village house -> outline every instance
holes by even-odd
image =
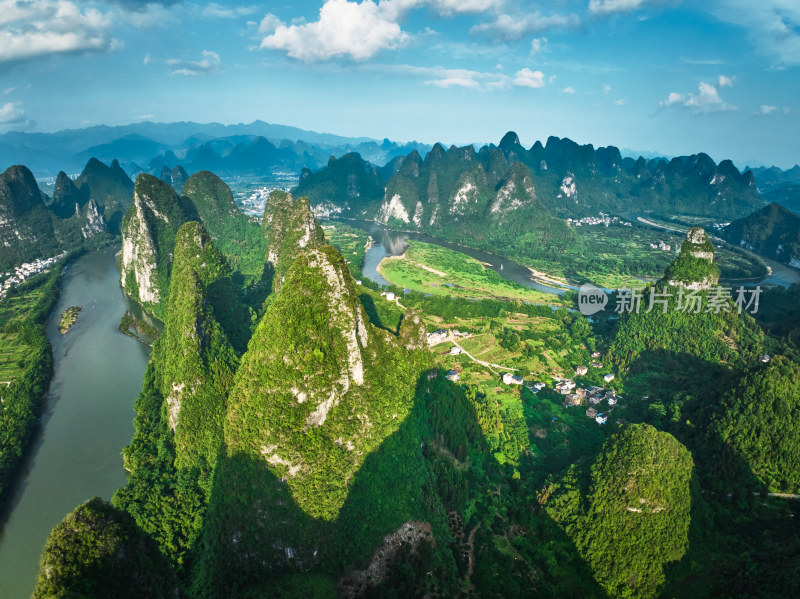
[[[608,382],[612,381],[615,377],[615,375],[610,373],[605,375],[604,375],[603,379],[607,382]]]
[[[440,329],[436,331],[427,335],[427,342],[429,347],[436,345],[443,342],[447,340],[448,335],[448,331],[445,329]]]
[[[613,407],[613,406],[617,404],[618,399],[619,398],[611,396],[613,397],[607,397],[607,399],[608,405]]]
[[[591,358],[600,358],[601,356],[601,352],[597,351],[596,351],[591,354]]]
[[[595,417],[595,421],[599,424],[603,425],[606,424],[608,416],[603,414],[599,414]]]
[[[445,378],[450,381],[454,382],[458,380],[459,376],[458,372],[454,370],[449,370],[445,377]]]
[[[585,413],[587,417],[594,419],[598,414],[597,410],[593,407],[588,407]]]
[[[571,393],[565,396],[564,405],[566,407],[578,406],[582,405],[583,401],[581,397],[573,393]]]
[[[545,386],[545,384],[541,382],[537,382],[532,385],[537,391],[538,391],[544,388]]]
[[[604,365],[600,362],[592,362],[591,365],[594,368],[602,368],[603,366]]]
[[[502,383],[509,385],[513,384],[522,385],[524,381],[523,381],[522,377],[517,376],[509,373],[505,373],[502,377]]]
[[[575,388],[576,384],[570,380],[565,380],[567,381],[562,381],[556,384],[555,389],[559,394],[565,395],[571,392]]]
[[[588,370],[587,366],[581,365],[576,367],[575,368],[575,374],[579,376],[587,374]]]
[[[450,349],[449,354],[455,356],[455,355],[459,355],[464,351],[458,346],[452,346]]]
[[[766,355],[762,355],[760,359],[762,363],[767,363],[770,361],[771,357],[772,356],[768,355],[764,354]]]

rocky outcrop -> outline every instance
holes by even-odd
[[[86,213],[86,223],[81,229],[81,233],[84,239],[90,238],[107,230],[105,222],[97,204],[94,200],[90,200],[87,206]]]
[[[122,250],[121,283],[128,293],[157,316],[163,317],[164,309],[163,303],[167,294],[176,232],[188,219],[173,189],[167,184],[147,174],[142,174],[137,178],[133,204],[122,222]]]
[[[664,278],[668,284],[674,286],[680,286],[690,290],[702,290],[710,288],[718,283],[720,272],[718,267],[714,262],[714,255],[713,246],[702,228],[694,227],[687,234],[687,239],[683,242],[679,256],[667,270]]]
[[[311,210],[308,198],[304,197],[295,200],[291,194],[276,190],[270,193],[262,220],[262,229],[268,245],[266,260],[274,267],[273,289],[279,290],[294,258],[300,250],[317,247],[323,243],[324,235]]]

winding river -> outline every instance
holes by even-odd
[[[78,305],[84,307],[73,327],[64,337],[57,332],[58,318],[52,319],[46,328],[54,350],[55,372],[40,426],[0,518],[0,593],[4,599],[21,599],[30,597],[36,582],[40,552],[51,529],[79,504],[94,496],[107,499],[126,482],[119,451],[131,440],[134,401],[138,393],[149,356],[149,348],[119,332],[117,328],[121,317],[127,309],[139,314],[139,307],[128,300],[119,286],[119,276],[114,264],[114,249],[86,254],[76,261],[63,276],[61,297],[55,311],[57,317],[69,306]],[[381,284],[386,282],[376,270],[383,257],[402,254],[409,239],[432,243],[461,252],[490,265],[502,277],[530,288],[556,294],[564,293],[564,289],[547,286],[532,280],[530,270],[515,262],[496,255],[453,244],[424,234],[397,232],[373,222],[347,220],[347,224],[364,229],[376,242],[366,253],[363,271],[365,276]],[[773,273],[751,284],[787,286],[800,281],[800,272],[767,259]]]
[[[532,274],[529,268],[511,260],[494,254],[462,246],[425,234],[390,230],[386,226],[370,221],[342,219],[344,223],[366,231],[374,240],[373,246],[366,252],[362,269],[364,276],[382,285],[388,283],[377,270],[379,264],[384,257],[401,255],[407,248],[407,240],[416,240],[437,245],[463,253],[487,264],[502,277],[532,289],[559,295],[565,293],[565,288],[545,285],[531,279]],[[744,284],[748,286],[780,286],[787,287],[794,283],[800,283],[800,271],[766,258],[762,257],[765,263],[772,269],[772,273],[758,280],[747,280]],[[722,282],[729,286],[738,285],[739,281],[731,280]]]
[[[41,550],[51,529],[79,504],[94,496],[108,500],[126,481],[120,451],[131,440],[133,432],[134,402],[138,394],[149,355],[149,348],[117,331],[120,319],[131,306],[119,285],[119,275],[114,263],[114,248],[85,255],[74,262],[62,276],[62,292],[53,319],[47,324],[47,333],[53,345],[55,372],[42,417],[42,424],[33,441],[0,518],[0,595],[5,599],[29,598],[35,586]],[[64,309],[72,305],[83,306],[76,323],[65,336],[58,333],[58,322]]]
[[[388,284],[376,268],[384,257],[401,255],[408,247],[407,240],[416,240],[441,246],[467,255],[486,264],[503,278],[520,284],[528,288],[558,295],[564,294],[567,289],[545,285],[531,279],[531,270],[523,265],[498,255],[455,244],[426,234],[411,232],[397,232],[372,221],[344,220],[342,222],[365,231],[373,238],[373,246],[366,252],[362,269],[364,276],[380,284]]]

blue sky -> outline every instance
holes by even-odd
[[[444,143],[497,142],[508,129],[516,131],[526,147],[553,134],[582,142],[676,155],[705,151],[714,158],[787,167],[800,162],[800,2],[793,0],[706,0],[701,3],[672,0],[555,0],[544,2],[497,0],[345,0],[245,3],[37,0],[0,0],[0,130],[52,131],[101,124],[115,125],[141,121],[251,122],[256,119],[344,135]]]

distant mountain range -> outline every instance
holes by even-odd
[[[800,214],[800,165],[796,165],[790,169],[784,170],[774,166],[768,168],[762,167],[749,169],[755,178],[758,190],[767,202],[775,202],[795,212]]]
[[[75,173],[92,157],[108,163],[116,159],[133,179],[142,171],[159,177],[163,166],[182,166],[191,174],[200,170],[212,170],[222,176],[231,175],[266,174],[280,171],[299,172],[303,167],[318,168],[324,166],[331,155],[340,156],[350,152],[358,152],[368,160],[381,164],[415,149],[424,154],[431,146],[412,142],[402,145],[385,139],[381,141],[363,137],[347,137],[256,121],[248,124],[224,125],[217,123],[204,124],[191,122],[165,123],[146,122],[114,127],[100,126],[49,133],[10,132],[0,135],[0,168],[23,163],[38,177],[54,177],[59,170]]]
[[[327,168],[315,173],[304,170],[297,193],[309,196],[315,206],[345,215],[372,218],[388,223],[391,218],[399,219],[404,226],[420,230],[435,229],[454,221],[463,221],[519,208],[529,202],[522,200],[504,207],[489,198],[501,193],[513,165],[518,164],[517,176],[527,177],[529,184],[514,187],[516,193],[526,189],[529,199],[542,204],[552,215],[563,218],[596,215],[600,212],[619,214],[650,212],[725,218],[744,216],[764,206],[750,172],[741,173],[728,159],[717,164],[706,154],[654,160],[623,158],[617,148],[580,145],[567,138],[550,137],[544,145],[538,141],[530,148],[524,148],[515,133],[509,131],[498,145],[485,146],[476,152],[473,146],[445,148],[437,143],[424,159],[416,152],[396,158],[382,168],[372,167],[360,157],[352,155],[329,161]]]

